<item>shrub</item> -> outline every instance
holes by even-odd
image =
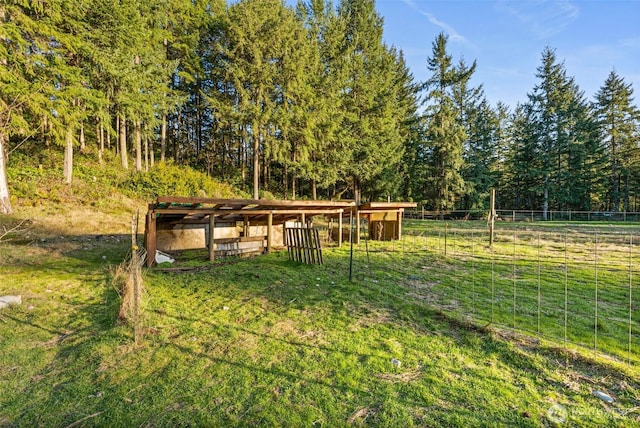
[[[222,198],[245,197],[247,196],[227,184],[220,182],[205,174],[185,166],[177,166],[170,162],[162,162],[157,164],[146,173],[133,173],[121,183],[122,190],[130,195],[150,199],[160,196],[182,196],[201,197]]]

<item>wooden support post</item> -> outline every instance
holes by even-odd
[[[267,229],[267,245],[266,252],[268,255],[271,251],[272,244],[273,228],[273,212],[269,212],[268,216]]]
[[[214,237],[215,223],[215,217],[212,213],[209,216],[209,240],[208,244],[209,254],[209,261],[212,262],[215,260],[215,241]]]
[[[293,247],[291,244],[291,238],[290,240],[289,236],[291,233],[292,229],[289,228],[289,229],[285,227],[284,230],[284,236],[285,244],[287,247],[288,256],[290,261],[293,261],[293,257],[292,250],[293,252]]]
[[[247,215],[245,215],[243,219],[243,236],[247,237],[250,236],[250,225],[249,220]]]
[[[399,210],[399,211],[397,214],[397,239],[400,240],[401,240],[402,236],[402,226],[403,214],[403,210]]]
[[[304,226],[305,228],[306,222],[306,215],[303,213],[302,212],[300,222],[303,228]]]
[[[309,249],[310,248],[309,239],[309,230],[304,226],[300,228],[301,244],[303,255],[303,259],[304,263],[309,264],[313,264],[312,254]]]
[[[343,214],[341,211],[338,216],[338,247],[341,247],[342,245],[343,221]]]
[[[147,254],[147,259],[146,261],[147,267],[152,267],[155,262],[155,257],[157,246],[156,221],[156,216],[153,210],[153,205],[150,204],[146,219],[146,237],[145,235]]]
[[[323,259],[320,240],[319,231],[316,229],[314,229],[315,242],[317,254],[318,264],[323,264]]]
[[[304,262],[302,243],[301,228],[296,227],[294,230],[295,230],[294,240],[296,249],[296,255],[297,259],[296,261],[300,262]]]
[[[355,219],[356,223],[355,226],[355,232],[353,241],[356,245],[359,244],[360,234],[360,217],[358,208],[356,206],[355,213]]]

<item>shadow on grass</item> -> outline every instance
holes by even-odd
[[[326,415],[336,411],[330,408],[348,400],[350,410],[328,416],[329,423],[345,424],[352,412],[364,407],[392,410],[398,404],[414,409],[425,409],[425,402],[412,389],[419,387],[442,396],[443,405],[430,403],[426,412],[435,414],[432,425],[451,425],[454,421],[488,425],[508,424],[535,425],[540,421],[492,409],[477,410],[485,396],[478,390],[465,397],[458,389],[461,384],[425,378],[427,371],[419,371],[417,380],[395,383],[392,378],[372,379],[394,354],[372,340],[359,349],[357,341],[366,338],[368,329],[378,328],[381,339],[395,339],[396,332],[416,336],[431,336],[450,346],[438,355],[424,354],[423,365],[437,367],[434,373],[457,369],[446,357],[463,355],[478,361],[489,360],[500,362],[508,372],[561,391],[564,387],[550,375],[554,361],[533,356],[514,348],[511,344],[435,312],[422,301],[408,297],[401,278],[376,282],[363,275],[354,283],[348,282],[348,256],[338,252],[329,256],[325,266],[301,266],[288,261],[283,253],[221,265],[207,271],[173,274],[149,271],[147,285],[151,297],[149,311],[158,323],[172,325],[194,334],[191,326],[201,324],[207,337],[190,346],[185,337],[149,338],[148,346],[133,352],[115,350],[130,340],[127,331],[114,326],[118,305],[117,294],[97,274],[93,281],[76,287],[77,297],[68,301],[69,311],[59,327],[44,331],[55,338],[51,361],[35,372],[32,382],[3,403],[13,417],[6,425],[42,425],[67,426],[89,415],[96,415],[87,425],[155,425],[214,425],[213,421],[229,426],[268,425],[264,417],[274,417],[270,410],[253,409],[258,398],[268,404],[272,393],[259,390],[257,378],[262,375],[260,389],[278,388],[284,384],[301,395],[306,404],[320,400],[330,404],[324,411]],[[262,314],[270,316],[270,321],[296,316],[299,323],[308,315],[316,328],[342,329],[332,333],[341,338],[340,345],[316,343],[260,331]],[[241,349],[243,343],[232,343],[240,335],[254,336],[258,353],[290,352],[289,365],[272,364],[259,355],[255,358],[219,351],[215,354],[202,349],[203,344],[214,347],[218,342]],[[320,372],[297,367],[296,358],[306,358],[305,364],[327,364],[351,358],[355,364],[368,360],[361,383],[349,383],[350,367],[332,368],[325,378]],[[239,306],[246,305],[248,310],[233,321],[216,322],[206,317],[212,314],[209,298],[220,304],[230,301]],[[76,274],[101,268],[85,249],[76,249],[65,253],[65,257],[77,259],[71,270]],[[17,317],[12,323],[38,329],[47,324]],[[87,284],[93,295],[89,302],[80,298]],[[220,386],[219,391],[210,386],[204,397],[197,396],[208,383]],[[358,336],[348,329],[364,320],[358,327],[366,331]],[[323,398],[314,397],[308,390],[319,386]],[[249,378],[233,381],[226,383],[225,375]],[[319,362],[305,355],[305,350],[319,351],[313,354]],[[518,381],[503,380],[494,372],[494,383]],[[291,403],[284,411],[300,411]],[[384,420],[370,420],[371,424],[385,425]],[[42,415],[42,409],[53,409],[51,415]],[[118,368],[118,357],[128,361]],[[115,250],[127,253],[125,248],[115,246]],[[499,392],[488,396],[502,399]],[[248,391],[228,391],[244,388]]]
[[[104,345],[105,341],[115,343],[126,339],[115,325],[120,300],[115,289],[108,285],[110,265],[121,262],[127,251],[125,235],[69,235],[62,237],[4,242],[2,251],[6,251],[4,285],[23,294],[23,305],[1,313],[0,336],[7,345],[0,360],[16,367],[15,376],[7,379],[13,387],[0,388],[0,426],[66,426],[87,415],[85,411],[93,406],[87,404],[87,397],[95,393],[98,366],[101,362],[97,356],[97,349]]]

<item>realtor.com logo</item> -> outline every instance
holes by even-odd
[[[556,425],[562,425],[570,419],[578,422],[582,420],[605,419],[613,417],[615,418],[626,417],[628,414],[640,411],[640,407],[635,407],[625,410],[613,409],[607,412],[603,409],[577,409],[579,408],[570,409],[560,404],[556,403],[549,408],[546,415],[548,421]]]

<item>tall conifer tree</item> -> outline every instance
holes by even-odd
[[[633,180],[638,178],[640,165],[640,152],[638,148],[640,141],[640,112],[633,103],[633,89],[631,84],[626,82],[613,70],[595,96],[595,107],[604,147],[607,151],[609,188],[608,197],[610,209],[620,211],[622,201],[625,210],[629,210],[631,191],[638,183]]]
[[[447,51],[448,37],[441,33],[432,44],[432,56],[427,59],[427,67],[432,75],[424,84],[427,94],[425,99],[426,103],[426,142],[429,152],[429,164],[426,195],[432,199],[434,208],[438,211],[452,209],[464,193],[464,180],[461,174],[463,166],[463,144],[467,137],[464,127],[461,122],[460,111],[454,100],[453,89],[468,81],[475,70],[475,61],[471,67],[458,68],[452,64],[452,57]]]
[[[339,7],[339,15],[346,21],[345,46],[342,57],[345,69],[346,85],[343,89],[343,100],[344,116],[342,137],[350,158],[346,173],[356,201],[360,202],[363,183],[373,180],[388,167],[392,167],[398,163],[402,156],[402,139],[399,133],[400,126],[394,110],[397,100],[394,85],[397,71],[395,55],[382,42],[383,21],[376,11],[374,0],[344,0]]]

